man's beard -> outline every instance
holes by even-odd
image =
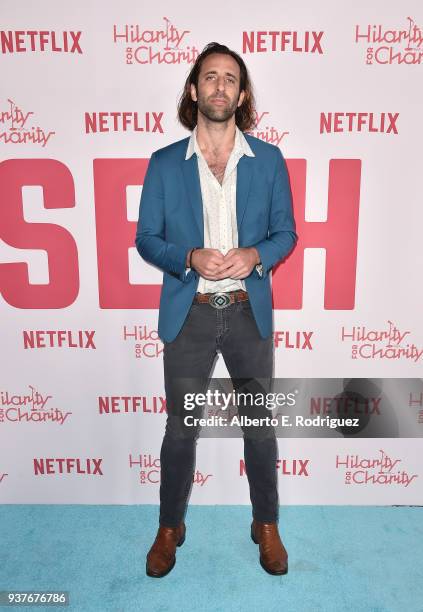
[[[218,122],[224,122],[231,118],[235,113],[237,108],[238,100],[236,99],[231,103],[226,97],[216,96],[209,96],[212,98],[217,98],[225,101],[225,105],[216,105],[208,101],[200,95],[198,95],[197,103],[198,109],[205,117],[211,121]]]

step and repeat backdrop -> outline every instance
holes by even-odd
[[[275,377],[290,380],[303,417],[352,417],[360,420],[359,432],[348,426],[278,437],[280,504],[423,504],[422,460],[423,398],[422,176],[423,14],[421,2],[374,2],[358,5],[331,0],[292,2],[215,1],[207,10],[192,0],[180,3],[88,0],[68,5],[50,0],[15,2],[5,0],[0,6],[0,301],[1,305],[0,436],[0,503],[159,503],[160,449],[166,417],[162,364],[163,345],[156,332],[162,272],[142,261],[133,245],[143,182],[151,152],[189,135],[176,119],[176,106],[191,65],[206,44],[215,40],[237,51],[248,65],[257,98],[256,119],[251,135],[280,147],[288,165],[299,241],[293,253],[273,274]],[[203,437],[199,438],[191,504],[249,504],[242,437]],[[229,378],[221,355],[215,366],[214,377]],[[389,409],[389,426],[378,426]]]

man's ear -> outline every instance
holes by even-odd
[[[245,97],[245,91],[243,90],[240,92],[238,104],[237,106],[239,107],[243,104]]]
[[[196,88],[194,84],[191,84],[190,87],[191,93],[191,97],[193,101],[197,101],[197,95]]]

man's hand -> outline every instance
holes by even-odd
[[[220,271],[220,267],[223,263],[225,258],[223,254],[217,249],[204,248],[202,249],[197,249],[193,251],[191,259],[191,265],[200,275],[202,277],[208,280],[218,280],[222,278],[226,278],[226,276],[218,276],[218,272]]]
[[[219,280],[229,278],[236,280],[243,279],[249,276],[253,269],[260,261],[259,253],[255,247],[245,247],[243,248],[236,248],[229,250],[227,254],[224,257],[224,261],[220,263],[213,280]]]

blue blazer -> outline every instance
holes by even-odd
[[[189,137],[155,151],[151,156],[142,191],[135,242],[138,252],[146,261],[155,265],[164,272],[160,303],[158,333],[163,342],[171,342],[178,334],[186,318],[198,286],[199,274],[193,270],[186,274],[186,255],[192,247],[204,247],[203,206],[197,159],[195,152],[189,159],[185,160]],[[268,273],[275,264],[289,253],[297,240],[292,208],[292,199],[286,165],[279,148],[245,133],[246,139],[256,157],[243,155],[237,164],[236,207],[239,247],[257,247],[263,267],[262,278],[255,269],[244,280],[260,335],[265,339],[272,334],[272,303],[270,279]]]

